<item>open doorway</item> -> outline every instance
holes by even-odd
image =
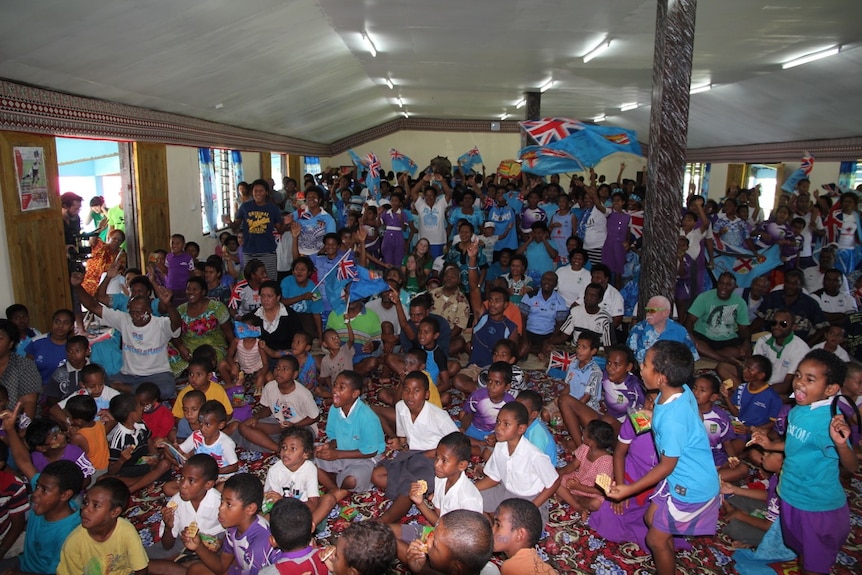
[[[91,204],[94,198],[101,198],[104,202],[104,212],[119,205],[122,182],[120,170],[119,145],[115,141],[66,138],[57,137],[56,141],[59,177],[59,193],[73,192],[83,198],[81,213],[82,232],[89,233],[95,232],[103,218],[99,211],[91,209]]]
[[[775,205],[778,186],[779,173],[780,164],[748,164],[747,175],[746,189],[752,189],[760,185],[760,195],[759,204],[763,212],[765,219],[768,219]]]

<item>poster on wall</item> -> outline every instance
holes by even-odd
[[[30,211],[49,208],[49,199],[46,174],[44,168],[44,147],[15,147],[14,152],[16,175],[19,197],[22,211]]]

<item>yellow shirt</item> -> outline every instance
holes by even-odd
[[[56,575],[130,575],[135,572],[147,568],[148,559],[139,534],[133,525],[125,518],[118,518],[116,526],[110,537],[105,542],[98,542],[91,537],[85,528],[79,525],[68,537],[63,545]]]
[[[221,384],[211,381],[208,389],[204,393],[206,400],[216,400],[224,405],[229,419],[233,412],[233,408],[224,388]],[[191,385],[188,385],[180,391],[173,406],[172,413],[176,418],[183,418],[182,404],[182,400],[185,395],[193,389]]]
[[[429,383],[429,397],[428,401],[432,404],[442,409],[443,408],[439,391],[436,384],[431,377],[430,373],[424,369],[421,373],[424,373],[428,379]]]

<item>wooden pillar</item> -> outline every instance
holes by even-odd
[[[302,156],[290,154],[285,157],[287,158],[286,175],[298,181],[298,188],[302,189],[302,179],[303,175],[302,166],[303,165]]]
[[[696,0],[658,0],[653,75],[653,87],[649,139],[648,176],[645,206],[644,244],[639,297],[641,317],[649,297],[662,294],[673,301],[677,270],[676,250],[666,246],[676,246],[682,202],[689,107],[689,95],[694,44]]]
[[[171,234],[170,223],[169,194],[167,172],[167,149],[165,144],[135,142],[133,145],[134,159],[133,193],[124,199],[129,214],[133,214],[131,219],[127,213],[127,230],[131,228],[135,235],[140,262],[146,262],[149,255],[155,250],[167,246]]]
[[[71,308],[71,293],[68,260],[65,248],[55,141],[54,137],[15,132],[0,132],[0,197],[2,201],[14,301],[28,306],[32,326],[44,331],[50,329],[53,312],[59,308]],[[25,159],[21,149],[16,161],[16,148],[38,148],[41,159],[38,165],[34,189],[48,191],[24,199],[32,206],[47,201],[42,209],[22,210],[22,200],[19,194],[19,172],[28,188],[33,177],[32,162]]]
[[[524,92],[523,96],[525,101],[525,115],[524,120],[530,121],[541,119],[541,92],[530,91],[532,92]],[[521,130],[521,148],[531,145],[535,145],[537,143],[523,130]]]
[[[260,152],[260,178],[266,180],[270,179],[272,177],[271,154],[267,152]],[[277,185],[280,185],[280,182],[276,182]]]

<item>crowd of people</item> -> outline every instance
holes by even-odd
[[[208,574],[383,573],[396,558],[413,573],[556,573],[536,551],[553,497],[609,542],[633,542],[652,554],[658,573],[671,574],[686,536],[712,536],[720,527],[742,547],[754,548],[775,532],[808,573],[829,573],[851,528],[843,480],[856,471],[862,386],[859,249],[862,230],[855,193],[812,195],[805,179],[766,218],[758,190],[729,189],[719,203],[691,194],[680,214],[677,281],[673,292],[652,296],[639,323],[636,310],[646,193],[622,167],[614,183],[592,172],[563,188],[559,176],[507,178],[471,173],[388,174],[376,195],[350,175],[285,179],[281,191],[264,179],[242,185],[214,254],[202,258],[200,246],[176,233],[138,269],[126,266],[123,231],[97,201],[91,208],[98,229],[85,270],[70,265],[74,308],[57,310],[45,334],[31,327],[26,302],[11,305],[0,323],[0,460],[9,464],[0,474],[0,573],[121,573]],[[331,547],[315,548],[312,536],[351,495],[378,488],[391,503],[379,516],[352,524]],[[389,289],[372,298],[331,302],[323,281],[347,262],[379,272]],[[124,515],[131,495],[156,484],[164,495],[158,543],[147,548]],[[780,248],[781,264],[753,280],[716,268],[717,257],[730,246],[759,261],[773,244]],[[264,478],[240,470],[238,449],[274,455]],[[539,361],[560,378],[558,395],[536,385],[526,365]],[[64,223],[74,231],[81,200],[64,193]],[[835,413],[829,406],[841,394],[847,398]],[[413,506],[422,520],[404,523]]]

